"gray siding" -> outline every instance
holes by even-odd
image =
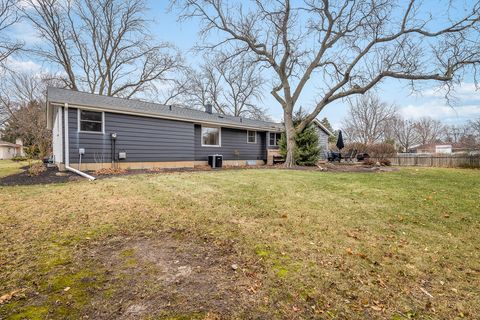
[[[120,114],[105,112],[105,134],[97,133],[78,133],[78,114],[77,109],[69,109],[69,146],[71,163],[77,163],[79,158],[78,149],[84,147],[86,152],[82,160],[84,163],[111,162],[111,143],[110,134],[116,132],[118,136],[116,144],[116,151],[125,151],[127,155],[127,162],[179,161],[192,161],[194,157],[194,123]]]
[[[319,139],[319,146],[321,151],[320,155],[320,159],[326,159],[326,152],[328,152],[328,139],[329,135],[323,130],[317,126],[315,126]]]
[[[234,129],[228,128],[221,128],[221,147],[202,147],[201,142],[201,125],[195,125],[195,160],[200,161],[206,161],[208,156],[214,154],[219,154],[223,155],[224,160],[266,160],[266,132],[261,132],[257,131],[257,143],[255,144],[247,143],[247,130]],[[237,156],[235,151],[239,151]]]

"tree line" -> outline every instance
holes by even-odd
[[[461,125],[448,125],[430,117],[424,117],[414,120],[405,118],[399,113],[398,109],[395,105],[384,102],[375,94],[367,94],[354,100],[350,101],[348,114],[342,124],[342,129],[345,134],[348,141],[361,143],[367,145],[382,143],[388,143],[395,144],[398,148],[398,152],[409,152],[413,147],[421,145],[446,143],[451,144],[462,144],[464,148],[473,150],[480,148],[480,117],[469,121]]]
[[[0,61],[4,65],[3,83],[18,82],[18,72],[8,72],[9,61],[13,55],[33,57],[49,66],[48,71],[31,77],[43,93],[47,84],[111,96],[146,99],[158,102],[199,108],[209,101],[219,113],[265,119],[265,110],[261,102],[267,91],[275,100],[278,108],[282,108],[286,142],[286,166],[293,166],[296,138],[324,108],[332,103],[365,94],[389,78],[407,81],[414,87],[420,81],[432,81],[452,89],[467,75],[476,76],[480,62],[479,38],[480,16],[480,1],[449,3],[447,10],[456,9],[455,18],[444,20],[432,14],[429,7],[416,0],[353,1],[327,0],[279,1],[174,0],[170,1],[170,13],[183,22],[198,24],[200,29],[197,43],[192,52],[203,61],[198,68],[190,66],[185,55],[174,44],[161,41],[152,32],[145,0],[22,0],[0,0]],[[1,94],[2,126],[14,130],[14,122],[21,117],[12,115],[33,103],[42,106],[44,94],[35,95],[32,100],[15,100],[10,88],[3,88]],[[39,40],[33,44],[13,42],[8,36],[19,21],[32,26]],[[293,119],[307,88],[312,88],[311,104],[304,109],[309,111],[301,122]]]

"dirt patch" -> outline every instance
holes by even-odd
[[[7,176],[0,179],[0,186],[27,185],[47,184],[58,183],[63,183],[78,180],[83,178],[75,174],[68,172],[59,172],[57,168],[53,167],[47,168],[47,170],[43,172],[36,176],[30,176],[27,171],[28,167],[22,167],[23,172]]]
[[[115,238],[85,253],[94,258],[105,272],[105,286],[102,290],[110,292],[108,299],[101,295],[94,296],[85,315],[92,319],[100,319],[113,318],[118,319],[178,317],[199,318],[244,318],[255,309],[260,293],[251,289],[257,287],[259,281],[254,274],[242,267],[235,254],[228,246],[221,247],[208,243],[187,241],[169,236],[163,236],[155,239],[147,238],[126,239],[122,238]]]

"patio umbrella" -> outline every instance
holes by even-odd
[[[339,130],[338,138],[336,143],[336,147],[340,150],[344,148],[345,145],[344,144],[342,133],[342,132],[343,131]]]

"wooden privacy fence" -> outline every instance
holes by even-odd
[[[395,157],[387,158],[390,160],[392,165],[399,166],[412,166],[435,167],[449,167],[472,168],[480,168],[480,154],[474,155],[453,155],[449,154],[443,155],[427,155],[423,154],[413,155],[412,154],[406,155],[401,154]],[[377,160],[379,159],[372,158],[372,160]]]

